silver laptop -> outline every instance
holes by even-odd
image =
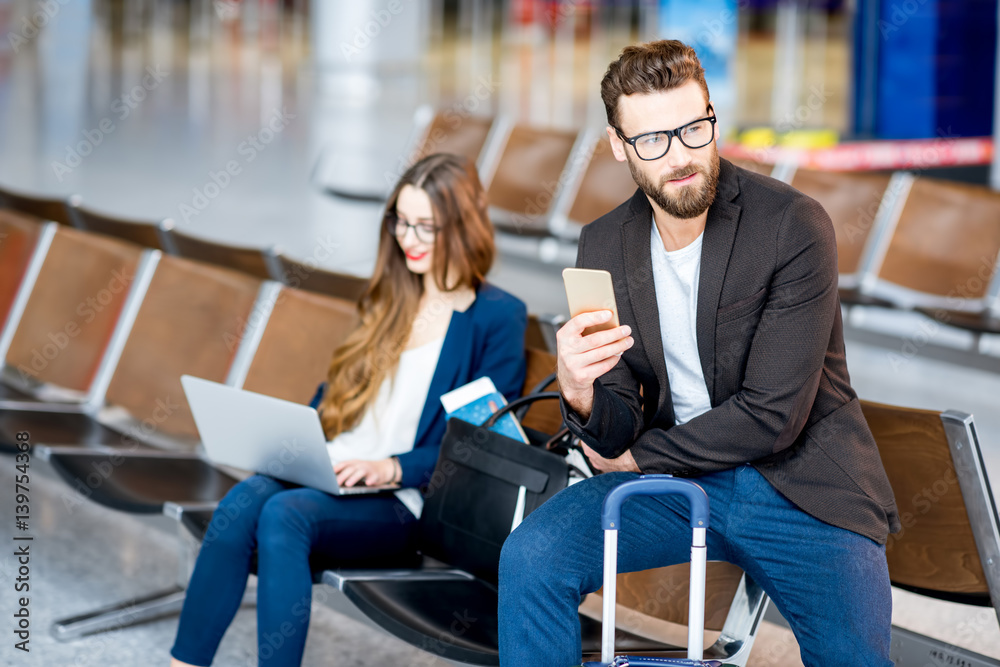
[[[310,407],[247,391],[184,374],[181,381],[206,452],[212,461],[317,489],[335,495],[371,494],[396,489],[398,485],[339,487],[328,452],[326,439],[317,411]]]

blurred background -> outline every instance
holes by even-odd
[[[60,200],[76,194],[77,203],[121,222],[167,226],[185,235],[231,248],[275,251],[311,266],[366,278],[373,268],[384,196],[414,159],[433,150],[460,151],[476,161],[489,197],[501,252],[490,279],[523,299],[543,324],[555,325],[568,312],[559,272],[573,263],[580,228],[629,196],[634,189],[626,168],[609,158],[599,84],[609,62],[628,44],[660,38],[680,38],[695,47],[704,65],[716,112],[721,153],[743,166],[785,181],[822,201],[836,225],[851,379],[861,398],[912,407],[975,413],[986,469],[1000,478],[1000,164],[993,147],[1000,125],[998,97],[998,0],[0,0],[0,190]],[[54,490],[40,593],[53,595],[39,610],[37,638],[45,658],[0,651],[7,664],[79,664],[163,664],[177,621],[164,621],[70,646],[42,635],[66,591],[81,590],[66,608],[84,609],[108,586],[124,584],[99,566],[107,558],[112,571],[165,571],[173,567],[162,532],[123,522],[122,535],[102,538],[105,518],[97,513],[59,524]],[[895,589],[894,624],[1000,659],[1000,630],[994,610],[932,600]],[[414,664],[422,654],[335,615],[317,612],[307,664]],[[799,665],[795,640],[772,610],[751,665]],[[243,611],[219,664],[247,664],[254,641],[252,611]],[[79,551],[89,557],[65,569],[62,557]],[[134,544],[131,552],[107,554],[107,544]]]
[[[86,204],[113,214],[148,219],[172,218],[193,233],[259,247],[280,243],[294,253],[307,254],[318,238],[333,235],[340,249],[327,263],[363,276],[371,269],[376,237],[362,212],[374,198],[328,196],[382,193],[405,167],[417,137],[434,111],[451,111],[453,119],[502,117],[507,123],[573,131],[602,129],[606,120],[597,90],[608,63],[629,43],[664,37],[683,39],[695,46],[706,69],[725,152],[773,165],[794,154],[798,163],[891,169],[913,166],[901,153],[911,140],[943,140],[944,148],[916,155],[925,174],[988,184],[996,99],[997,0],[683,0],[598,2],[585,0],[380,0],[343,2],[200,0],[0,0],[0,183],[13,189],[56,196],[79,194]],[[234,159],[240,171],[216,191],[212,177]],[[550,244],[541,251],[544,260],[571,263],[574,249],[560,253]],[[534,250],[510,243],[510,254],[536,259]],[[880,146],[847,143],[859,140],[884,140]],[[558,313],[560,300],[538,305]]]

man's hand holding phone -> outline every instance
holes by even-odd
[[[557,370],[560,389],[569,406],[584,419],[589,418],[593,403],[593,382],[616,365],[622,353],[633,345],[630,326],[624,325],[584,335],[585,329],[611,321],[614,315],[609,309],[578,314],[564,324],[557,333]]]
[[[557,370],[560,389],[568,405],[584,420],[589,419],[593,408],[594,382],[617,364],[621,355],[634,344],[629,325],[619,326],[616,303],[611,276],[607,271],[568,268],[562,271],[572,318],[560,328],[557,334]],[[584,451],[595,471],[640,471],[629,451],[615,459],[606,459],[584,445]]]
[[[611,274],[607,271],[577,268],[566,268],[562,272],[571,318],[557,333],[558,377],[561,391],[569,406],[584,419],[588,419],[592,410],[594,381],[615,366],[622,353],[633,345],[629,326],[619,326],[617,307]]]

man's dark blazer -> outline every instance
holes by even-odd
[[[571,430],[604,457],[615,458],[629,449],[642,472],[695,476],[750,463],[782,494],[812,516],[884,544],[888,533],[900,529],[895,501],[874,441],[849,380],[840,312],[835,236],[830,219],[818,203],[781,182],[741,169],[722,159],[717,195],[709,210],[703,239],[696,321],[697,345],[712,409],[682,425],[675,425],[669,380],[663,354],[650,251],[652,207],[641,189],[627,202],[583,228],[576,266],[608,270],[612,275],[621,324],[630,325],[635,342],[613,369],[595,381],[593,411],[586,423],[563,402],[564,415]]]

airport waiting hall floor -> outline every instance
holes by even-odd
[[[289,253],[364,276],[374,264],[379,205],[332,200],[310,183],[311,169],[325,147],[327,177],[381,183],[399,172],[398,152],[405,144],[422,83],[408,76],[366,82],[313,72],[299,54],[268,51],[256,43],[224,38],[183,52],[161,35],[121,43],[119,52],[111,50],[100,25],[83,35],[70,19],[80,6],[68,2],[48,33],[15,51],[0,45],[0,185],[53,195],[81,194],[88,205],[112,214],[150,220],[171,217],[188,232],[252,247],[279,244]],[[73,501],[73,493],[40,461],[32,463],[32,653],[17,652],[9,636],[0,645],[0,665],[71,665],[83,667],[165,664],[176,627],[175,617],[61,645],[47,634],[52,620],[170,585],[177,570],[175,524],[163,517],[140,518]],[[848,340],[848,360],[856,389],[862,398],[908,406],[968,411],[976,415],[988,470],[1000,481],[1000,375],[934,360],[919,352],[900,361],[899,351]],[[403,644],[320,603],[314,609],[305,665],[444,665],[439,659]],[[1000,627],[992,610],[932,601],[895,591],[894,623],[1000,659]],[[566,310],[558,266],[543,266],[502,255],[490,279],[523,298],[533,312],[561,313]],[[759,637],[750,665],[779,667],[799,665],[795,642],[787,628],[768,623]],[[252,608],[240,610],[215,664],[225,667],[254,664],[255,622]],[[11,554],[0,555],[0,618],[12,618]],[[14,459],[0,457],[0,487],[12,489]],[[13,526],[13,500],[0,501],[0,524]]]

